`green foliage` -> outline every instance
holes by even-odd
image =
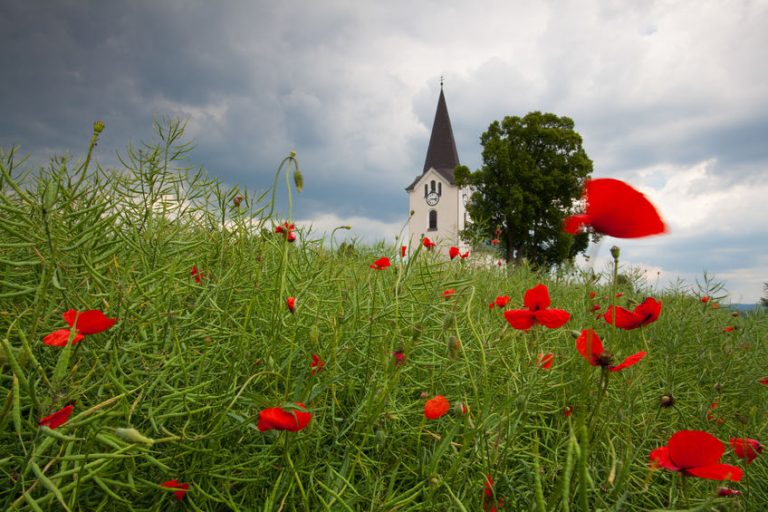
[[[473,219],[484,221],[469,227],[465,235],[471,240],[494,238],[496,229],[501,229],[500,239],[506,259],[519,261],[526,259],[536,266],[546,268],[571,259],[588,247],[588,235],[571,236],[562,231],[563,220],[579,199],[585,181],[592,171],[592,163],[583,148],[581,136],[575,131],[573,121],[567,117],[559,117],[550,113],[532,112],[523,117],[507,116],[500,122],[495,120],[481,137],[483,164],[482,168],[472,173],[465,167],[456,168],[456,182],[461,186],[470,185],[474,190],[468,210]]]
[[[511,271],[446,260],[419,248],[403,262],[396,247],[334,246],[301,233],[295,244],[275,233],[270,190],[257,195],[223,185],[185,164],[181,126],[158,127],[157,142],[127,152],[120,172],[59,162],[34,176],[21,172],[10,154],[0,159],[0,230],[0,479],[0,510],[483,510],[485,474],[494,479],[492,498],[505,501],[502,510],[547,510],[760,509],[768,500],[768,461],[763,454],[747,467],[728,450],[723,461],[747,468],[748,479],[737,502],[715,497],[718,483],[648,469],[648,454],[680,429],[705,429],[726,442],[731,437],[763,438],[768,397],[758,379],[765,377],[767,314],[734,317],[680,292],[665,293],[660,320],[639,330],[613,332],[592,311],[593,302],[634,307],[649,291],[636,283],[618,300],[602,274],[535,273],[523,265]],[[500,309],[487,306],[499,294],[512,296],[508,309],[521,308],[524,291],[541,282],[549,285],[553,306],[572,312],[565,328],[549,330],[536,326],[527,333],[509,328]],[[578,355],[570,329],[597,328],[607,348],[620,357],[643,349],[650,353],[640,364],[610,376],[606,393],[598,392],[605,378]],[[102,310],[119,323],[64,350],[42,344],[42,337],[63,326],[61,314],[69,308]],[[300,432],[260,432],[256,426],[261,409],[302,401],[313,415],[308,428]],[[465,406],[433,422],[423,418],[424,397],[439,394]],[[73,400],[75,409],[68,422],[55,430],[39,428],[38,421]],[[172,480],[191,484],[181,505],[160,483]],[[538,353],[555,353],[553,369],[545,372],[536,366]],[[380,272],[368,265],[386,254],[394,265]],[[312,353],[327,363],[316,376],[310,372]],[[660,408],[662,395],[674,396],[674,407]],[[706,418],[714,401],[721,424]],[[295,314],[287,311],[285,298],[297,297]],[[396,366],[392,352],[402,350],[406,363]],[[198,284],[189,272],[194,264],[204,276]],[[440,296],[448,288],[456,289],[454,298]]]
[[[764,284],[764,289],[765,295],[760,299],[760,303],[764,308],[768,308],[768,282],[767,282],[765,283]]]

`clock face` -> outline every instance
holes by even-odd
[[[429,206],[435,206],[439,201],[439,197],[437,193],[435,192],[430,192],[426,197],[426,201]]]

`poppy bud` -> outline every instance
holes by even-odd
[[[95,135],[96,135],[100,134],[103,130],[105,126],[104,122],[99,120],[98,120],[93,123],[93,131]]]
[[[428,392],[426,391],[424,391],[420,393],[420,397],[421,399],[425,399],[429,397],[430,396]]]
[[[303,176],[299,169],[297,168],[296,168],[293,175],[294,183],[298,192],[302,192],[304,182],[303,181]]]
[[[413,216],[415,214],[415,210],[411,210],[410,209],[409,216]]]
[[[603,351],[597,358],[597,365],[603,367],[607,367],[611,366],[613,359],[613,355],[607,351]]]
[[[461,347],[461,343],[460,343],[459,339],[454,336],[448,336],[448,350],[450,358],[456,358]]]
[[[527,405],[527,401],[526,396],[521,394],[517,398],[516,397],[515,404],[517,408],[520,412],[524,412],[526,409]]]
[[[457,416],[463,416],[467,414],[468,413],[468,409],[466,405],[464,403],[460,402],[456,402],[454,406],[454,414]]]
[[[719,392],[720,391],[722,390],[722,385],[721,383],[717,383],[714,385],[714,389]]]
[[[577,339],[581,336],[581,332],[576,330],[571,330],[570,332],[571,336],[575,339]]]
[[[296,155],[296,151],[295,150],[291,150],[289,154],[289,158],[294,159],[295,159]]]
[[[670,394],[665,394],[661,396],[660,403],[660,407],[664,408],[668,408],[674,406],[675,402],[674,397]]]
[[[239,207],[243,199],[243,196],[238,194],[233,198],[233,202],[235,207]]]
[[[619,247],[615,245],[610,248],[610,252],[614,260],[618,260],[620,255],[620,247]]]
[[[143,436],[140,432],[133,428],[117,428],[114,433],[119,437],[125,440],[136,444],[153,445],[155,441],[153,439]]]
[[[383,429],[377,428],[375,431],[375,443],[379,446],[383,446],[386,441],[386,434]]]
[[[731,313],[731,316],[735,318],[738,317],[739,317],[739,313],[734,311],[734,312]]]

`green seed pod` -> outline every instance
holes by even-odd
[[[150,446],[154,444],[154,439],[143,436],[140,432],[133,428],[115,428],[115,434],[124,440],[131,442],[131,443],[142,444]]]
[[[316,324],[311,326],[310,331],[310,339],[313,343],[317,343],[319,339],[319,329]]]
[[[303,188],[304,183],[303,178],[303,176],[301,172],[298,168],[296,168],[293,175],[294,183],[298,192],[301,192]]]
[[[610,248],[610,252],[614,260],[618,260],[620,255],[620,247],[619,247],[615,245]]]
[[[515,405],[520,412],[525,412],[525,411],[527,407],[527,399],[525,395],[520,395],[516,398],[515,403]]]

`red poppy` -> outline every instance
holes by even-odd
[[[489,309],[492,310],[494,308],[495,304],[496,303],[492,302],[490,303],[489,304]]]
[[[504,501],[503,497],[495,501],[494,501],[493,497],[494,493],[493,488],[494,483],[490,475],[487,474],[485,477],[484,492],[483,509],[486,512],[495,512],[503,506]]]
[[[549,353],[545,354],[541,352],[538,356],[537,365],[541,368],[547,370],[551,369],[553,363],[554,357],[554,353]]]
[[[673,434],[667,445],[653,450],[650,454],[650,459],[657,466],[688,475],[706,479],[740,481],[743,475],[742,470],[738,467],[719,462],[725,450],[723,443],[709,433],[702,431],[683,430]]]
[[[605,320],[610,324],[615,323],[616,327],[627,330],[635,329],[649,324],[657,320],[660,315],[662,302],[650,297],[648,297],[631,311],[619,306],[612,306],[608,307],[604,315]],[[615,320],[614,317],[614,310],[615,312]]]
[[[204,277],[203,273],[199,271],[195,264],[193,266],[191,271],[191,275],[194,276],[195,280],[197,284],[201,284]]]
[[[78,332],[84,335],[90,335],[100,333],[109,329],[115,324],[116,319],[106,317],[100,310],[89,310],[78,313],[75,309],[70,309],[63,314],[64,321],[71,327],[74,327]]]
[[[386,257],[382,257],[377,260],[372,264],[371,263],[370,268],[378,270],[382,270],[387,268],[391,266],[390,260]]]
[[[296,298],[292,296],[291,296],[287,298],[286,303],[287,306],[289,310],[292,314],[295,312]]]
[[[719,487],[718,490],[718,496],[724,497],[737,496],[742,495],[741,491],[724,487]]]
[[[570,417],[572,415],[573,411],[573,406],[569,406],[566,406],[563,411],[563,415],[566,417]]]
[[[429,239],[428,237],[423,237],[422,242],[423,246],[430,250],[435,247],[436,247],[437,244]]]
[[[74,409],[74,405],[68,405],[50,415],[43,418],[39,421],[39,426],[45,426],[51,429],[55,429],[67,422]]]
[[[394,359],[394,362],[395,366],[403,366],[405,363],[406,357],[403,351],[401,350],[397,350],[392,352],[392,355]]]
[[[510,301],[511,300],[509,296],[507,295],[503,295],[501,296],[497,296],[495,300],[495,303],[497,307],[502,308],[506,306]]]
[[[64,329],[60,329],[53,332],[44,337],[43,343],[50,346],[65,347],[70,337],[71,329],[66,328]],[[83,334],[77,332],[72,341],[73,345],[84,339]]]
[[[401,258],[405,258],[405,257],[407,253],[407,246],[403,245],[401,247]]]
[[[765,377],[760,379],[759,378],[758,383],[759,383],[763,385],[768,385],[768,377]]]
[[[710,421],[715,421],[718,426],[724,423],[724,419],[720,417],[714,415],[713,412],[719,405],[717,400],[710,405],[709,409],[706,414],[706,419]]]
[[[449,256],[451,260],[452,260],[460,254],[459,248],[454,246],[451,246],[449,250]]]
[[[495,238],[491,240],[491,244],[494,246],[496,246],[501,242],[497,239]]]
[[[280,234],[287,238],[288,242],[293,242],[296,240],[296,236],[294,232],[295,228],[295,224],[286,222],[282,225],[275,226],[275,233]]]
[[[730,443],[734,450],[736,456],[742,459],[746,459],[748,464],[752,462],[756,458],[758,454],[762,453],[763,448],[760,442],[754,439],[748,438],[731,438]]]
[[[455,290],[451,288],[452,289],[448,289],[442,292],[442,296],[445,298],[449,298],[455,295]]]
[[[600,339],[594,330],[590,329],[583,330],[576,342],[576,348],[585,360],[592,366],[599,366],[612,372],[617,372],[634,365],[644,358],[648,354],[644,351],[638,352],[625,358],[621,363],[613,366],[613,355],[605,351]]]
[[[564,231],[576,235],[583,226],[591,226],[595,232],[619,238],[637,238],[664,233],[666,228],[656,209],[644,195],[627,184],[619,180],[607,178],[587,180],[583,194],[586,202],[586,213],[569,216],[564,222]]]
[[[735,328],[734,326],[728,326],[724,328],[723,327],[723,332],[728,333],[732,332],[736,329]]]
[[[311,417],[311,413],[307,412],[304,404],[297,402],[287,410],[283,408],[269,408],[262,410],[259,414],[259,418],[257,426],[260,431],[275,430],[284,430],[294,432],[302,430],[310,423]]]
[[[590,299],[594,299],[596,297],[597,293],[594,291],[590,291],[589,294],[588,293]]]
[[[593,304],[591,308],[591,311],[594,312],[599,312],[601,308],[599,304]],[[599,317],[600,316],[596,317],[599,318]]]
[[[438,419],[447,413],[450,409],[450,403],[443,395],[439,395],[425,402],[424,410],[424,414],[427,419]]]
[[[165,488],[172,489],[177,500],[181,502],[188,491],[190,486],[188,483],[181,483],[174,479],[161,483],[160,486]]]
[[[699,301],[705,304],[709,302],[710,301],[710,297],[708,296],[702,296]]]
[[[318,355],[315,352],[312,356],[312,361],[310,365],[311,369],[311,375],[315,375],[321,370],[322,370],[326,363],[320,359]]]
[[[524,306],[528,309],[510,310],[504,312],[504,317],[513,328],[528,331],[534,324],[541,324],[549,328],[558,328],[565,324],[570,318],[570,314],[566,311],[558,309],[549,308],[550,302],[547,286],[540,284],[526,291],[524,298]]]

